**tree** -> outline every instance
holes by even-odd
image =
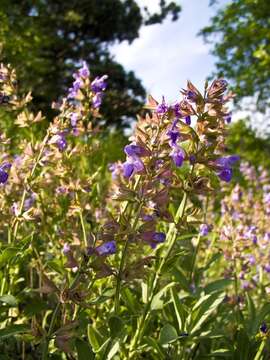
[[[255,131],[251,129],[248,123],[244,120],[239,120],[239,121],[232,123],[230,128],[228,140],[227,144],[229,153],[239,154],[241,161],[247,161],[257,167],[262,166],[268,170],[270,167],[270,145],[269,138],[261,138],[257,136]]]
[[[250,96],[254,96],[256,104],[258,110],[264,112],[269,105],[270,91],[270,78],[269,74],[270,64],[270,0],[233,0],[227,4],[224,8],[219,9],[217,13],[211,20],[211,24],[201,30],[200,34],[205,40],[214,44],[213,53],[217,58],[216,66],[218,75],[226,78],[232,81],[233,89],[237,95],[236,101],[240,101],[242,97]],[[212,0],[212,4],[219,2]]]
[[[34,105],[50,115],[51,110],[50,103],[65,94],[72,81],[71,76],[75,66],[83,59],[90,63],[91,71],[96,75],[101,75],[105,73],[109,75],[109,84],[106,98],[104,102],[103,110],[107,123],[122,126],[127,118],[133,117],[140,108],[145,96],[145,91],[140,81],[132,71],[126,72],[123,67],[114,60],[109,51],[109,45],[126,40],[130,43],[139,36],[139,29],[144,25],[149,25],[162,22],[168,15],[172,15],[172,20],[176,20],[180,11],[180,6],[172,2],[160,1],[160,12],[152,14],[145,8],[140,8],[135,0],[7,0],[0,0],[0,44],[3,49],[2,61],[9,62],[17,71],[25,90],[32,89],[34,97]],[[109,113],[107,102],[111,104]]]

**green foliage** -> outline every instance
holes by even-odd
[[[261,138],[257,136],[255,131],[251,129],[248,122],[241,120],[236,122],[231,125],[228,140],[228,151],[239,155],[243,161],[247,161],[257,167],[261,165],[265,168],[270,168],[270,138]]]
[[[214,43],[213,53],[217,58],[216,66],[218,75],[232,81],[233,89],[239,97],[235,98],[239,101],[246,96],[251,96],[255,95],[258,109],[263,111],[269,106],[270,90],[270,79],[269,75],[270,59],[270,2],[267,0],[235,0],[227,3],[223,8],[218,10],[216,15],[211,20],[211,24],[202,29],[200,34],[209,42]],[[218,1],[213,2],[218,4]]]

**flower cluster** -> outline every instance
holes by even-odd
[[[222,249],[226,263],[223,269],[225,276],[233,276],[235,273],[242,289],[247,290],[253,289],[263,283],[269,283],[270,265],[270,234],[268,225],[270,210],[270,178],[269,173],[261,168],[257,171],[255,167],[246,163],[242,163],[240,168],[245,181],[245,187],[238,184],[234,186],[232,190],[222,201],[222,224],[220,228],[215,230],[220,232],[220,240],[218,246]]]
[[[222,180],[228,182],[232,177],[232,167],[239,160],[238,156],[224,156],[224,143],[226,135],[225,117],[227,113],[225,105],[231,96],[223,95],[228,84],[222,80],[215,80],[205,91],[204,96],[189,82],[186,90],[182,91],[183,97],[180,101],[171,105],[166,102],[164,96],[160,104],[150,95],[146,108],[150,112],[143,118],[139,118],[134,133],[130,138],[131,142],[125,146],[126,161],[122,163],[117,163],[110,166],[112,172],[113,182],[112,192],[114,200],[128,202],[133,200],[133,222],[131,215],[121,214],[119,226],[120,231],[126,235],[131,253],[127,262],[132,262],[137,251],[135,243],[142,242],[154,249],[166,240],[166,235],[161,229],[161,223],[173,223],[173,216],[168,207],[174,200],[176,188],[178,193],[189,191],[196,194],[206,194],[211,192],[214,186],[213,177],[217,176]],[[207,224],[201,227],[201,233],[204,237],[210,229]],[[121,249],[121,242],[126,238],[122,235],[118,245]],[[124,209],[128,214],[132,213],[126,206]],[[195,205],[189,203],[190,209]],[[118,206],[115,202],[112,206]],[[116,240],[119,235],[115,234]]]
[[[86,88],[90,88],[92,93],[91,99],[93,108],[95,109],[100,107],[102,102],[103,93],[107,85],[106,81],[108,77],[106,74],[100,77],[96,77],[90,84],[89,81],[90,72],[86,62],[83,62],[83,65],[73,76],[75,80],[74,81],[71,88],[69,90],[68,99],[80,99],[82,91]],[[75,124],[77,118],[75,114],[71,114],[71,121]]]

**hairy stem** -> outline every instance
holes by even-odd
[[[115,296],[114,303],[114,312],[118,314],[120,302],[120,293],[121,287],[122,273],[124,268],[126,256],[127,254],[129,242],[130,240],[128,236],[127,236],[121,255],[120,263],[119,268],[117,275],[116,286]],[[143,203],[141,202],[138,209],[137,214],[132,227],[132,230],[136,230],[135,229],[139,220],[139,217],[142,206]],[[140,174],[136,180],[135,184],[134,185],[134,190],[136,190],[140,182],[141,178]],[[121,216],[123,216],[127,210],[128,208],[128,200],[124,205],[123,212],[122,210]]]
[[[128,250],[128,246],[131,239],[127,236],[122,253],[118,272],[117,275],[116,290],[115,295],[114,312],[118,314],[120,302],[120,297],[121,285],[122,275],[125,264],[127,254]],[[142,206],[143,203],[140,203],[137,212],[132,228],[132,231],[135,231],[139,218]]]
[[[46,135],[42,143],[41,148],[37,157],[35,161],[32,169],[29,176],[25,178],[25,185],[33,176],[35,172],[40,160],[42,156],[48,141],[50,135],[50,131],[48,130]],[[19,217],[22,214],[25,200],[27,193],[27,191],[25,187],[24,188],[24,189],[20,204],[18,217],[16,217],[13,223],[12,227],[14,227],[13,237],[14,241],[16,241],[19,224]]]

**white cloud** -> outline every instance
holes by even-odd
[[[181,0],[182,10],[178,22],[172,22],[168,19],[161,26],[160,24],[144,27],[140,31],[140,37],[130,45],[126,42],[120,44],[112,47],[112,51],[116,58],[127,70],[134,70],[137,76],[141,79],[148,92],[160,98],[163,93],[170,101],[177,100],[180,88],[185,86],[186,80],[189,79],[202,88],[205,79],[213,70],[214,59],[209,53],[209,47],[203,43],[202,39],[196,36],[198,32],[208,21],[212,10],[208,8],[208,0],[197,1]],[[138,4],[143,5],[151,6],[151,11],[159,9],[157,8],[158,1],[146,1],[140,0]]]

